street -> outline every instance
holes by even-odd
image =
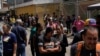
[[[20,46],[20,47],[24,47],[19,49],[23,49],[20,53],[24,53],[23,50],[25,51],[25,46],[18,45],[20,43],[23,44],[25,41],[26,43],[26,36],[24,33],[28,32],[27,33],[27,38],[26,55],[24,56],[32,56],[30,45],[28,44],[30,35],[30,31],[32,34],[31,33],[32,37],[31,39],[35,42],[40,42],[39,45],[40,43],[39,48],[41,44],[43,48],[41,48],[38,50],[44,54],[45,53],[49,54],[48,55],[44,55],[42,56],[52,56],[54,55],[49,55],[50,54],[56,53],[59,55],[57,56],[63,55],[58,52],[58,53],[56,52],[60,49],[63,51],[61,52],[65,51],[65,48],[62,47],[67,46],[62,42],[67,42],[66,39],[62,38],[52,39],[46,38],[44,37],[53,37],[53,35],[50,35],[51,33],[53,33],[52,34],[56,32],[57,33],[61,32],[61,33],[61,35],[57,35],[57,37],[64,37],[62,34],[62,32],[66,32],[68,43],[69,44],[66,48],[66,52],[65,56],[71,56],[70,53],[71,43],[73,39],[74,38],[75,40],[75,42],[80,40],[84,40],[85,43],[82,42],[82,44],[79,43],[79,47],[78,44],[75,50],[73,47],[73,50],[78,51],[80,52],[76,52],[75,55],[77,54],[85,56],[88,54],[91,56],[95,56],[96,55],[98,56],[100,56],[99,54],[97,55],[97,54],[97,50],[98,52],[100,50],[96,44],[99,44],[97,43],[96,43],[100,34],[100,0],[0,0],[0,34],[1,34],[0,36],[0,56],[1,56],[1,54],[6,56],[11,56],[12,55],[8,55],[13,53],[16,56],[17,52],[14,53],[14,51],[19,51],[16,49]],[[51,27],[52,29],[47,29],[45,32],[46,32],[46,35],[43,35],[42,41],[39,41],[42,39],[36,40],[39,38],[34,39],[33,37],[34,33],[35,33],[39,31],[39,34],[43,26],[43,30],[47,28],[45,27]],[[17,29],[17,26],[15,30],[14,28],[14,33],[17,35],[13,37],[8,34],[10,31],[10,28],[12,28],[15,26],[12,24],[20,25],[26,28],[26,32],[22,29]],[[4,22],[13,26],[7,26],[6,24],[6,28],[4,24],[3,29],[2,28],[2,24],[3,26]],[[95,27],[97,31],[92,32],[92,30],[94,30],[94,26]],[[36,29],[34,28],[32,28],[32,32],[30,27],[36,27]],[[12,41],[11,43],[9,40],[10,38]],[[95,55],[93,55],[92,54],[92,53],[96,53]],[[71,35],[73,35],[77,38],[75,38]],[[93,29],[89,29],[87,28],[92,28],[93,27]],[[42,24],[42,27],[39,27],[39,25],[41,26]],[[51,41],[47,42],[48,40],[48,39]],[[11,53],[12,49],[14,49],[13,52],[12,51]],[[86,53],[86,55],[82,55],[85,53]],[[92,50],[95,51],[95,52],[92,52]],[[88,27],[88,26],[92,26],[92,27]],[[6,49],[7,47],[7,51],[5,51]],[[7,55],[5,55],[6,52],[7,54]],[[48,34],[48,32],[50,33],[50,34]],[[34,35],[37,36],[37,35],[38,34]],[[16,39],[16,36],[18,38]],[[35,46],[33,43],[32,47],[33,45]],[[17,48],[17,45],[19,46]],[[54,47],[57,46],[57,48]],[[61,47],[61,48],[59,47],[60,45]],[[83,46],[84,48],[84,49],[82,48]],[[79,50],[83,49],[82,50],[82,51]],[[39,23],[41,24],[36,24]],[[94,37],[96,38],[91,38]],[[93,47],[92,45],[93,42]],[[45,49],[47,50],[42,50]],[[4,29],[4,33],[3,31]],[[47,31],[49,30],[51,31]],[[44,40],[46,39],[46,41]],[[42,42],[43,40],[43,44]],[[17,44],[15,43],[19,43]],[[84,43],[84,47],[83,45]],[[37,44],[36,46],[38,46]],[[10,49],[10,53],[9,51]],[[20,20],[17,20],[18,19]],[[38,29],[39,28],[41,29]],[[9,32],[8,31],[9,29]],[[20,36],[21,35],[23,36]],[[55,49],[52,49],[53,48]],[[73,52],[74,54],[74,51]]]

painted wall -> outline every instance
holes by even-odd
[[[33,14],[35,13],[35,6],[31,5],[29,6],[28,6],[16,8],[16,14],[18,15],[26,13]]]
[[[17,15],[26,13],[33,14],[37,14],[35,13],[39,14],[40,17],[43,16],[44,13],[48,13],[51,14],[54,12],[58,12],[57,11],[59,4],[43,4],[45,5],[41,4],[43,5],[33,5],[22,7],[16,8],[16,13]]]

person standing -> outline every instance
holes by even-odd
[[[35,50],[36,54],[36,56],[41,56],[39,50],[38,46],[39,40],[39,36],[41,36],[41,33],[42,29],[43,29],[41,24],[39,23],[37,23],[36,26],[36,32],[33,37],[34,39],[33,38]]]
[[[39,47],[39,51],[41,55],[42,56],[57,56],[56,53],[60,51],[60,47],[61,46],[57,45],[57,43],[52,36],[53,32],[53,29],[49,27],[47,28],[46,29],[45,34],[41,37],[39,37],[39,41],[38,45]]]
[[[71,24],[72,22],[70,16],[67,16],[66,23],[67,29],[67,33],[71,33]]]
[[[82,20],[81,19],[79,15],[78,17],[74,22],[73,26],[75,27],[78,32],[84,28],[84,21]]]
[[[22,27],[23,22],[22,21],[21,19],[17,19],[16,21],[16,25],[13,27],[12,28],[12,32],[15,33],[15,34],[17,38],[17,45],[18,43],[17,52],[17,56],[21,56],[19,55],[23,56],[26,56],[25,49],[25,48],[27,45],[27,34],[25,30],[26,29]]]
[[[61,47],[61,51],[57,53],[57,56],[65,56],[66,50],[67,45],[68,47],[68,42],[67,37],[63,32],[63,27],[58,25],[56,29],[57,33],[57,34],[54,35],[54,37],[57,42]]]
[[[16,35],[15,34],[11,32],[11,26],[7,24],[4,24],[3,27],[3,32],[4,32],[2,36],[3,38],[3,56],[16,56],[17,50],[17,42]]]
[[[38,23],[39,17],[37,13],[35,16],[36,23]]]
[[[72,45],[71,48],[71,50],[70,55],[73,56],[100,56],[100,51],[99,53],[100,49],[100,43],[98,43],[98,30],[94,27],[90,26],[86,26],[88,27],[85,27],[83,33],[82,32],[82,37],[83,41],[81,41]]]
[[[32,20],[31,24],[32,26],[30,33],[30,36],[28,44],[30,44],[30,45],[32,56],[35,56],[34,48],[35,50],[34,43],[34,36],[36,33],[36,21]]]

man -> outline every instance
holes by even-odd
[[[71,46],[71,56],[100,56],[100,52],[97,51],[100,51],[100,48],[97,47],[100,47],[100,44],[96,41],[98,41],[98,30],[96,28],[89,26],[87,26],[84,30],[82,34],[83,41],[81,42],[79,42]]]
[[[17,19],[16,22],[16,27],[15,25],[12,29],[12,32],[15,33],[15,34],[17,38],[18,47],[17,50],[18,48],[17,55],[18,56],[22,55],[20,56],[26,56],[25,52],[25,48],[27,44],[27,39],[26,35],[27,35],[25,30],[22,26],[22,20],[21,19]]]
[[[32,23],[32,27],[30,33],[29,43],[30,45],[32,56],[35,56],[34,51],[34,35],[36,35],[36,21],[33,21],[32,19],[31,25]]]
[[[39,40],[38,47],[39,45],[38,49],[39,47],[39,51],[41,55],[42,56],[57,56],[56,53],[60,51],[60,47],[52,36],[53,32],[53,29],[49,27],[47,28],[46,29],[45,34],[42,34],[44,35],[39,37]]]
[[[36,33],[34,35],[34,40],[33,38],[35,50],[36,54],[36,56],[41,56],[39,50],[38,45],[39,41],[39,37],[41,34],[41,32],[43,28],[41,24],[39,23],[37,23],[36,26]]]
[[[73,38],[72,44],[76,43],[80,41],[82,41],[82,32],[85,30],[81,30],[81,31],[77,33],[74,35],[74,40]],[[96,25],[96,20],[93,18],[89,18],[85,20],[85,26],[89,26],[96,27],[97,23]]]
[[[16,56],[17,46],[17,42],[16,35],[15,34],[11,32],[11,26],[7,24],[4,24],[3,26],[3,30],[4,34],[2,35],[3,39],[3,56]]]
[[[66,22],[67,30],[68,28],[67,33],[71,33],[71,25],[72,21],[70,16],[67,16]]]
[[[75,25],[73,26],[77,28],[76,29],[78,32],[84,28],[84,21],[80,19],[82,18],[79,16],[77,16],[79,17],[75,20],[73,25]]]

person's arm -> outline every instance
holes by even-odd
[[[46,49],[50,52],[54,52],[52,53],[57,52],[61,51],[61,49],[60,42],[55,40],[54,38],[55,43],[54,41],[55,45],[54,48],[52,48]]]
[[[60,43],[62,47],[64,47],[68,46],[68,42],[67,37],[66,35],[63,35],[63,39],[61,43]]]
[[[57,46],[54,48],[47,49],[48,52],[54,52],[52,53],[56,52],[59,52],[61,48],[60,46],[61,45]]]
[[[48,51],[47,50],[42,47],[44,46],[39,46],[39,52],[42,54],[48,53]]]
[[[50,53],[45,49],[43,48],[43,44],[42,40],[39,40],[38,46],[40,54],[41,52],[41,54]]]
[[[80,42],[80,36],[77,36],[80,34],[76,34],[78,35],[75,35],[72,41],[71,45],[77,43],[79,40]]]
[[[25,28],[23,34],[24,32],[24,40],[26,47],[27,45],[27,34],[25,30]]]
[[[13,47],[13,56],[16,56],[17,50],[17,42],[16,35],[14,34],[12,35]]]
[[[43,48],[44,43],[43,40],[43,36],[41,36],[43,35],[39,36],[39,40],[38,44],[39,52],[42,54],[48,53],[48,51],[47,50]]]
[[[14,43],[13,46],[14,46],[13,51],[13,56],[16,56],[17,50],[17,43]]]
[[[25,38],[25,44],[27,47],[27,35]]]
[[[70,56],[75,56],[76,54],[75,50],[76,52],[76,45],[78,44],[75,44],[71,46],[70,52]]]
[[[28,42],[28,44],[31,44],[31,34],[30,34]]]

